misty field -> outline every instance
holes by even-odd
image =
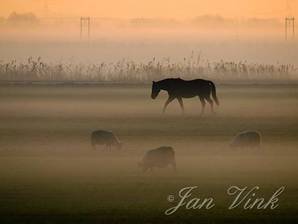
[[[218,85],[217,92],[221,105],[215,108],[216,114],[212,115],[207,104],[205,116],[200,117],[200,103],[196,97],[184,101],[186,113],[182,115],[177,101],[169,105],[166,115],[160,113],[167,96],[162,92],[156,101],[150,98],[150,85],[131,85],[101,84],[99,85],[1,85],[0,93],[0,223],[202,223],[293,223],[298,220],[298,150],[298,85]],[[279,198],[279,207],[274,210],[244,210],[240,208],[233,210],[227,209],[232,199],[226,192],[231,185],[254,187],[259,186],[258,196],[268,199],[280,186],[286,186],[285,190]],[[176,152],[177,172],[173,172],[170,168],[158,169],[144,174],[137,165],[146,151],[164,145],[173,146]],[[181,208],[173,215],[167,216],[163,213],[178,202],[178,191],[185,186],[199,186],[193,194],[194,197],[214,197],[217,205],[210,210],[188,210]],[[95,151],[91,148],[90,139],[91,132],[97,129],[112,130],[123,143],[123,150],[109,152],[103,147]],[[247,129],[259,130],[262,134],[262,145],[260,149],[230,149],[229,142],[237,132]],[[175,195],[175,202],[169,202],[167,195]]]

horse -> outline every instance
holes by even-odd
[[[163,110],[164,114],[169,103],[176,99],[177,99],[179,103],[183,114],[184,112],[184,107],[182,98],[190,98],[198,96],[202,105],[201,111],[201,115],[203,115],[206,103],[205,100],[210,104],[211,110],[214,114],[213,99],[218,106],[220,104],[216,95],[216,89],[215,85],[212,81],[201,79],[188,80],[184,80],[179,78],[170,78],[155,82],[154,80],[152,83],[152,87],[151,98],[155,100],[161,90],[164,90],[168,92],[168,98],[164,105]],[[210,96],[210,95],[212,95],[213,101]]]

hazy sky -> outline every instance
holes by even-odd
[[[13,10],[20,13],[27,12],[33,12],[40,16],[45,16],[47,11],[49,16],[80,16],[85,15],[101,17],[118,17],[122,18],[145,17],[160,17],[181,19],[190,18],[205,14],[218,14],[227,17],[259,17],[263,18],[270,17],[282,17],[290,11],[293,15],[298,15],[298,1],[294,0],[288,0],[290,7],[287,7],[287,0],[0,0],[0,16],[8,16]],[[291,10],[286,9],[291,8]]]

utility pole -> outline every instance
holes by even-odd
[[[293,40],[295,37],[295,18],[293,17],[286,17],[285,20],[285,40],[288,40],[289,38],[290,35]]]
[[[292,39],[296,38],[295,37],[295,18],[292,12],[291,2],[292,3],[295,1],[293,0],[286,0],[286,9],[285,26],[285,40]]]
[[[81,17],[80,20],[80,37],[82,40],[86,29],[87,27],[87,36],[89,41],[90,39],[90,17]]]

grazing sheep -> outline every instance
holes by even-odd
[[[173,148],[169,146],[163,146],[158,148],[150,150],[146,153],[142,160],[143,161],[139,163],[139,166],[142,167],[143,171],[146,172],[149,168],[152,172],[152,170],[154,167],[160,168],[164,168],[170,165],[172,166],[175,171],[176,169],[176,164],[175,157],[175,153]]]
[[[115,135],[111,131],[99,130],[95,130],[97,131],[93,131],[91,135],[91,144],[94,149],[96,149],[96,145],[106,145],[106,146],[110,151],[113,144],[114,147],[115,145],[117,149],[121,149],[122,145],[121,143]]]
[[[259,147],[261,143],[261,135],[259,132],[255,131],[244,131],[237,134],[232,141],[230,145],[232,147]]]

